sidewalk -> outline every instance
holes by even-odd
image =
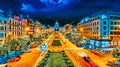
[[[10,59],[14,57],[18,55],[22,54],[29,49],[29,46],[28,46],[24,48],[24,50],[19,51],[21,50],[17,51],[16,50],[16,55],[15,54],[14,55],[15,51],[12,51],[8,53],[8,55],[9,59]],[[7,58],[7,54],[6,52],[5,56],[0,56],[0,64],[5,64],[6,63],[8,59]]]
[[[8,67],[10,66],[13,67],[33,67],[36,61],[41,53],[41,51],[40,50],[33,49],[29,50],[29,52],[27,52],[19,56],[21,57],[19,61],[17,62],[15,62],[7,63]]]

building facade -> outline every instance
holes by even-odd
[[[7,39],[9,37],[12,39],[16,39],[20,36],[22,36],[22,23],[19,19],[13,18],[9,18],[6,26],[6,35]]]
[[[77,28],[77,32],[82,34],[83,36],[87,36],[86,37],[91,39],[91,43],[97,46],[106,47],[114,45],[118,45],[120,41],[120,12],[118,12],[111,10],[105,10],[101,11],[89,17],[87,17],[81,20],[79,24],[78,23],[76,30]]]
[[[34,31],[36,32],[33,34],[41,34],[42,32],[42,30],[41,25],[39,21],[35,21],[37,22],[34,22],[35,26]]]
[[[0,45],[4,43],[5,41],[6,34],[6,30],[7,18],[5,18],[1,13],[0,16]]]
[[[23,16],[22,14],[16,15],[13,16],[11,11],[8,11],[7,15],[2,15],[4,14],[0,13],[0,45],[5,43],[6,42],[8,41],[6,40],[13,39],[17,39],[17,38],[22,36],[22,37],[31,35],[38,34],[42,33],[42,30],[40,22],[36,21],[36,22],[31,19],[30,18],[30,17]]]
[[[63,27],[65,27],[65,32],[68,33],[72,33],[72,25],[71,24],[67,24]]]

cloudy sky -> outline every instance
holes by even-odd
[[[48,25],[46,24],[53,25],[55,24],[53,23],[57,20],[59,21],[60,25],[63,25],[67,23],[71,23],[74,22],[76,24],[77,23],[83,18],[87,16],[89,16],[101,10],[106,9],[115,9],[120,10],[120,0],[1,0],[0,3],[0,10],[1,8],[0,13],[2,10],[5,14],[10,8],[12,10],[14,14],[17,14],[22,13],[26,15],[27,15],[27,14],[31,16],[31,18],[37,19],[38,20],[42,23]]]

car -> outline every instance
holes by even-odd
[[[87,62],[91,62],[91,61],[90,57],[83,57],[83,59]]]
[[[108,61],[106,65],[111,66],[115,65],[114,64],[113,62],[109,61]]]

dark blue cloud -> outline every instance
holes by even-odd
[[[22,9],[23,11],[27,11],[29,10],[26,8],[30,8],[28,9],[36,12],[42,12],[47,11],[45,12],[49,11],[47,12],[51,11],[49,12],[54,11],[64,8],[69,5],[74,1],[72,0],[35,0],[34,3],[30,1],[26,1],[22,0],[20,1],[22,4]],[[26,9],[23,9],[24,8]]]
[[[21,10],[26,11],[34,11],[35,9],[29,4],[22,4],[22,6]]]

